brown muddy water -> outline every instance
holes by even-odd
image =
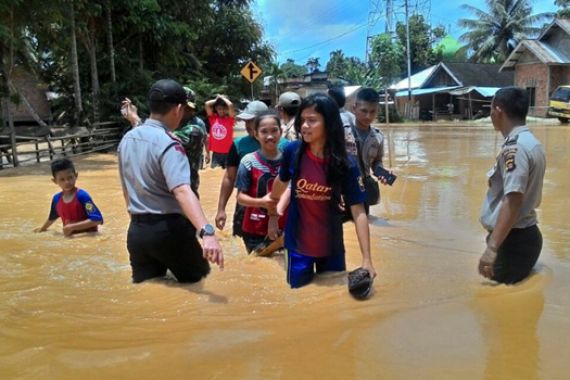
[[[484,246],[484,233],[478,223],[479,208],[486,189],[486,171],[491,167],[502,139],[489,127],[430,127],[396,127],[384,131],[390,142],[386,163],[400,176],[392,188],[382,187],[382,203],[372,208],[371,228],[373,257],[379,274],[371,300],[356,302],[347,293],[345,275],[325,275],[308,287],[293,291],[286,286],[282,257],[260,258],[246,255],[240,241],[223,232],[221,237],[226,256],[226,271],[216,270],[201,284],[180,286],[169,280],[132,285],[125,242],[128,221],[118,179],[116,156],[104,153],[75,160],[79,173],[78,185],[89,191],[105,216],[105,224],[98,234],[63,238],[59,222],[43,235],[30,232],[46,219],[51,197],[57,190],[45,165],[0,171],[0,378],[5,379],[143,379],[148,378],[191,379],[570,379],[570,220],[568,213],[570,181],[570,129],[557,126],[531,127],[547,149],[548,165],[539,217],[545,245],[534,275],[517,286],[492,286],[477,275],[476,264]],[[213,219],[222,171],[207,169],[202,174],[201,195],[208,218]],[[353,226],[345,226],[348,268],[359,266],[359,255]]]

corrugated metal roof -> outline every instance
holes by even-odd
[[[425,94],[435,93],[446,92],[450,90],[460,88],[460,86],[453,86],[451,87],[427,88],[423,89],[413,89],[411,92],[412,96],[427,95]],[[408,89],[396,92],[395,96],[397,97],[408,96]]]
[[[528,51],[538,58],[539,61],[545,64],[566,64],[570,63],[570,59],[549,45],[537,40],[522,40],[505,61],[503,65],[501,66],[500,71],[507,69],[512,68],[517,64],[520,57],[524,52]]]
[[[556,22],[558,25],[570,35],[570,19],[566,18],[567,19],[557,19]]]
[[[411,81],[411,87],[412,89],[421,87],[424,83],[431,75],[438,65],[434,65],[415,74],[410,77]],[[408,89],[408,78],[406,77],[400,81],[390,87],[390,89],[399,90]]]
[[[495,94],[500,88],[501,87],[484,87],[473,86],[469,87],[465,87],[457,89],[448,92],[452,95],[457,96],[458,96],[467,94],[473,91],[477,92],[484,97],[493,97]]]
[[[557,18],[552,21],[552,22],[549,26],[545,28],[538,38],[538,40],[542,40],[544,36],[548,35],[550,33],[554,26],[558,26],[568,34],[570,35],[570,19]]]
[[[568,52],[562,51],[551,45],[545,41],[545,37],[552,33],[558,26],[561,29],[570,37],[570,19],[555,19],[542,33],[538,39],[529,39],[521,41],[501,66],[500,71],[507,69],[511,69],[517,64],[519,59],[524,52],[528,51],[537,57],[544,64],[570,64],[570,55]]]

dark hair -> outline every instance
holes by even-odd
[[[344,92],[344,88],[339,86],[331,86],[328,91],[328,95],[336,102],[339,108],[343,108],[345,105],[346,101],[346,97]]]
[[[278,115],[271,111],[266,111],[258,115],[255,119],[255,127],[254,127],[256,132],[258,131],[261,121],[266,118],[270,118],[274,119],[279,127],[280,127],[281,123],[280,119]]]
[[[303,121],[301,117],[302,111],[308,108],[314,108],[314,110],[323,116],[326,139],[324,150],[325,157],[328,159],[327,182],[334,188],[339,190],[341,182],[348,168],[348,161],[345,144],[345,138],[343,125],[340,117],[339,108],[335,101],[330,97],[323,93],[315,93],[303,99],[299,108],[297,116],[295,120],[295,130],[299,135]],[[301,145],[297,154],[296,167],[296,173],[298,173],[302,154],[304,154],[307,144],[302,140]]]
[[[217,99],[216,99],[213,105],[214,109],[218,106],[222,106],[226,107],[228,106],[226,102],[223,99],[219,98]]]
[[[371,88],[362,88],[357,92],[356,97],[356,102],[365,102],[378,104],[380,100],[380,97],[379,93],[375,90]]]
[[[67,159],[68,158],[65,158],[61,159],[57,159],[51,162],[51,171],[54,178],[55,178],[57,173],[61,171],[67,170],[71,170],[75,173],[76,171],[74,165],[71,160]]]
[[[290,117],[294,117],[296,115],[299,108],[299,106],[293,106],[285,107],[281,106],[281,108],[285,114],[286,114]]]
[[[529,107],[529,93],[524,89],[519,87],[511,86],[499,89],[495,94],[493,101],[493,105],[502,107],[501,108],[510,119],[519,120],[525,120]]]
[[[148,105],[149,105],[149,109],[152,114],[164,115],[171,111],[173,108],[178,106],[178,104],[176,104],[160,101],[149,100]]]

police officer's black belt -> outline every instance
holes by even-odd
[[[169,219],[178,218],[182,216],[181,214],[174,213],[172,214],[131,214],[131,220],[135,222],[155,222],[164,220]]]

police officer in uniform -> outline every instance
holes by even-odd
[[[546,164],[545,152],[543,147],[526,125],[526,117],[529,105],[528,94],[523,88],[508,87],[498,90],[491,105],[491,118],[495,129],[506,138],[493,168],[488,173],[489,188],[482,206],[480,220],[484,228],[489,231],[486,248],[479,262],[479,273],[485,277],[501,283],[513,284],[527,277],[538,259],[542,246],[542,236],[537,226],[536,208],[540,205]]]
[[[128,231],[127,240],[133,282],[138,283],[152,278],[164,276],[169,269],[179,282],[197,282],[207,275],[210,269],[208,261],[216,264],[223,268],[223,252],[215,236],[214,227],[208,223],[198,199],[190,187],[190,168],[186,154],[180,142],[171,132],[178,127],[187,106],[187,95],[182,86],[174,80],[165,79],[157,81],[152,85],[148,97],[150,116],[140,126],[129,131],[122,139],[118,149],[120,177],[131,220]],[[203,242],[201,247],[196,236],[196,231]]]

